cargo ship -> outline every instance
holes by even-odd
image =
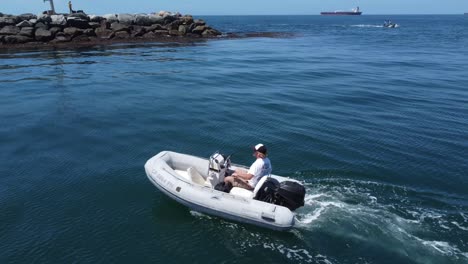
[[[350,11],[342,11],[324,12],[319,13],[322,15],[361,15],[362,13],[359,8],[358,6]]]

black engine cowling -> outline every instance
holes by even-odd
[[[254,199],[262,201],[287,207],[292,211],[304,205],[305,191],[304,186],[296,182],[292,181],[286,181],[279,183],[276,179],[272,178],[268,178],[263,184],[257,193]]]
[[[280,186],[277,193],[278,195],[278,199],[282,202],[279,204],[291,209],[289,210],[294,210],[304,205],[305,194],[305,190],[304,186],[296,182],[290,181],[285,181],[280,183]]]

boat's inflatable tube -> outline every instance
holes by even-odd
[[[150,181],[160,190],[171,198],[184,205],[196,211],[229,219],[240,222],[252,224],[277,230],[287,230],[293,227],[294,223],[294,213],[286,207],[255,200],[253,198],[255,193],[235,187],[230,193],[226,193],[215,190],[213,187],[216,182],[208,181],[208,172],[209,160],[189,155],[167,151],[163,151],[158,154],[147,161],[145,165],[145,171]],[[275,175],[271,175],[280,182],[291,179]],[[220,181],[223,179],[216,179]]]

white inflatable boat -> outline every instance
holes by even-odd
[[[217,153],[213,154],[209,159],[205,159],[189,155],[167,151],[163,151],[147,161],[145,165],[145,171],[150,181],[160,190],[171,198],[194,210],[240,222],[252,224],[277,230],[288,230],[294,226],[294,214],[292,210],[304,205],[305,190],[300,182],[284,177],[275,175],[265,176],[261,179],[253,191],[234,187],[228,193],[214,189],[218,183],[223,182],[225,174],[232,170],[245,167],[237,165],[231,165],[229,158]]]

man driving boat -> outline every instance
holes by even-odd
[[[236,169],[236,171],[229,176],[224,179],[224,183],[231,183],[233,187],[238,187],[250,190],[253,190],[260,179],[264,176],[271,174],[272,168],[271,163],[267,155],[267,148],[262,144],[256,144],[253,149],[254,150],[253,155],[256,159],[254,163],[250,167],[248,171],[241,169]]]

